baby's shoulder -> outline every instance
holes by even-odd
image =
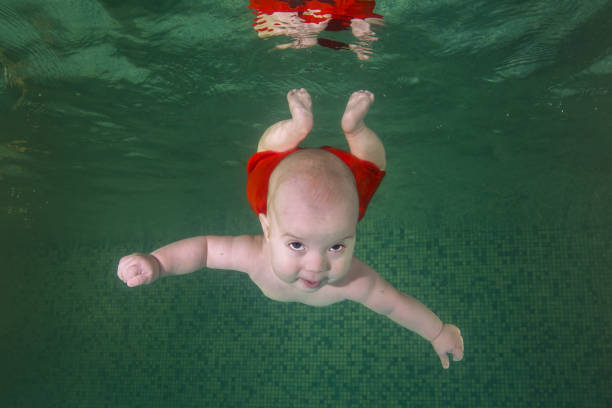
[[[264,249],[265,243],[262,235],[242,235],[233,237],[229,251],[231,253],[232,263],[232,269],[250,274],[251,274],[260,269],[266,262],[266,258]]]
[[[362,303],[368,295],[377,282],[379,275],[368,265],[356,258],[353,258],[348,272],[337,284],[343,295],[346,299]]]

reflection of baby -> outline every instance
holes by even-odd
[[[297,146],[309,134],[313,124],[310,95],[303,89],[290,91],[287,97],[292,119],[279,122],[268,128],[260,139],[257,152],[248,163],[247,196],[261,223],[263,236],[200,236],[172,243],[149,254],[132,254],[120,259],[118,275],[129,287],[145,284],[164,276],[186,274],[205,267],[245,272],[267,297],[284,302],[299,302],[314,306],[325,306],[348,299],[358,302],[430,340],[445,369],[449,367],[448,352],[458,361],[463,357],[463,340],[458,328],[450,324],[443,324],[435,314],[413,297],[399,292],[370,267],[353,256],[356,239],[356,227],[383,176],[386,162],[384,147],[375,133],[365,125],[363,120],[375,97],[368,91],[356,91],[350,98],[341,122],[351,153],[334,148],[302,149]]]
[[[359,59],[368,60],[373,50],[369,46],[369,42],[377,40],[374,32],[370,29],[372,24],[383,24],[382,16],[373,12],[375,0],[251,0],[250,8],[258,10],[254,28],[262,38],[282,35],[291,37],[293,41],[289,43],[277,45],[277,49],[312,47],[317,44],[334,49],[350,49],[355,52]],[[338,31],[350,28],[354,37],[359,41],[354,45],[317,37],[323,31]]]

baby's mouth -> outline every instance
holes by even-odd
[[[301,278],[300,279],[304,284],[306,286],[309,288],[316,288],[321,285],[321,281],[311,281]]]

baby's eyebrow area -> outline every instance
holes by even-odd
[[[305,242],[305,239],[301,238],[290,233],[285,233],[280,236],[283,238],[288,238],[301,242]],[[352,233],[338,240],[334,241],[336,243],[340,243],[353,238],[356,236]]]
[[[338,242],[342,242],[353,238],[356,236],[354,234],[350,234],[348,235],[343,238],[339,240],[338,241]]]
[[[288,238],[292,239],[296,241],[303,241],[303,239],[294,235],[287,233],[285,233],[280,237],[284,238]]]

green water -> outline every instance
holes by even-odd
[[[608,1],[435,2],[377,1],[376,12],[385,16],[370,61],[361,61],[350,51],[316,47],[300,50],[273,50],[284,38],[258,39],[247,0],[148,2],[0,0],[0,254],[3,259],[0,288],[0,407],[607,407],[612,405],[611,333],[612,189],[612,97],[612,3]],[[312,94],[315,126],[305,145],[345,146],[339,121],[350,92],[367,88],[377,96],[366,123],[378,133],[387,148],[388,173],[359,228],[356,253],[399,289],[420,299],[445,320],[462,328],[466,358],[444,372],[429,344],[386,319],[350,302],[321,309],[269,301],[245,275],[223,271],[203,271],[136,289],[126,288],[115,276],[118,258],[133,251],[150,251],[165,243],[197,234],[258,233],[258,221],[250,211],[244,193],[246,163],[265,127],[288,116],[285,94],[294,87],[305,87]],[[352,42],[347,31],[325,34],[325,38]]]

